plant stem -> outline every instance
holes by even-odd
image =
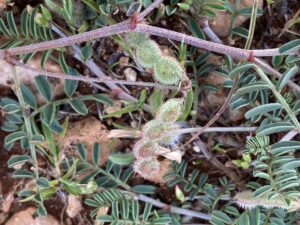
[[[219,132],[225,132],[223,133],[230,132],[252,132],[256,131],[257,127],[209,127],[202,131],[206,133]],[[176,134],[182,134],[195,133],[203,129],[203,127],[198,127],[194,128],[189,128],[179,129],[167,132],[171,135]]]
[[[90,59],[84,62],[82,59],[81,55],[81,51],[79,47],[77,45],[73,45],[70,47],[72,47],[75,53],[74,52],[73,57],[79,60],[87,66],[94,74],[100,78],[108,78],[108,77],[95,62],[93,59]],[[133,102],[137,102],[138,100],[129,94],[123,91],[118,94],[118,98],[123,100]],[[56,26],[52,25],[52,30],[62,37],[67,37],[63,32],[59,30]],[[112,90],[116,90],[119,88],[116,84],[112,83],[106,83],[106,87],[107,86]],[[146,112],[151,112],[150,106],[146,104],[145,105],[144,103],[143,108]],[[98,85],[94,84],[97,88],[99,88]]]
[[[77,43],[89,41],[102,37],[106,37],[118,34],[135,31],[146,33],[186,43],[210,51],[231,56],[240,60],[248,60],[251,52],[252,52],[254,57],[261,57],[281,55],[278,48],[261,50],[247,50],[229,46],[204,40],[184,34],[177,32],[144,24],[139,21],[135,29],[131,30],[131,20],[126,20],[126,21],[113,25],[67,37],[25,46],[6,49],[0,51],[0,58],[5,58],[8,56],[18,55],[46,50],[54,48],[59,48],[69,46]],[[280,78],[281,74],[267,64],[263,64],[265,70],[266,70],[275,76]],[[300,93],[300,87],[293,83],[294,85],[293,89]],[[261,62],[259,59],[255,58],[255,63],[260,66]],[[148,7],[152,9],[154,3],[155,3],[154,7],[160,1],[156,1]],[[298,49],[289,53],[287,54],[298,54]]]
[[[153,87],[161,89],[179,90],[177,86],[168,86],[155,83],[138,81],[112,80],[114,79],[108,78],[95,78],[80,76],[74,76],[66,74],[49,72],[42,69],[35,68],[21,62],[13,58],[9,57],[7,60],[8,62],[13,64],[17,66],[32,72],[32,74],[30,75],[36,76],[43,75],[48,77],[52,77],[60,79],[71,80],[76,80],[85,82],[90,83],[94,82],[103,83],[119,84],[128,85],[132,85],[148,87]]]
[[[225,101],[221,107],[213,117],[213,118],[209,120],[205,126],[200,129],[197,133],[192,135],[192,137],[180,148],[183,148],[187,146],[187,145],[191,143],[198,138],[201,133],[209,127],[221,116],[224,111],[228,106],[230,102],[230,100],[237,86],[239,77],[238,74],[234,79],[232,88],[231,89]]]
[[[202,29],[205,34],[211,41],[215,43],[219,43],[222,44],[223,42],[215,33],[211,28],[210,26],[207,18],[205,18],[202,22]]]
[[[140,194],[135,196],[137,197],[136,198],[141,201],[150,203],[155,206],[161,208],[167,209],[169,212],[178,214],[183,215],[189,216],[197,218],[205,219],[206,220],[210,220],[211,217],[210,214],[206,214],[199,212],[194,211],[181,208],[172,206],[164,203],[158,200],[153,199],[147,196]]]
[[[132,191],[132,188],[120,179],[114,176],[110,173],[101,168],[97,167],[96,170],[102,174],[108,177],[113,181],[117,183],[118,185],[122,187],[128,191]]]
[[[34,166],[34,173],[37,180],[39,177],[38,168],[38,164],[37,159],[35,146],[32,142],[33,138],[33,136],[30,118],[30,110],[28,106],[26,104],[24,100],[20,85],[20,83],[16,70],[15,66],[11,65],[10,64],[12,72],[14,81],[14,90],[16,94],[20,105],[22,109],[22,112],[24,120],[26,132],[29,143],[30,151]],[[28,112],[29,110],[29,114]]]
[[[285,100],[272,82],[268,77],[263,71],[262,69],[256,66],[255,67],[255,68],[260,77],[267,83],[272,92],[276,98],[281,104],[291,119],[293,123],[298,131],[299,135],[300,133],[300,124],[297,118],[290,107],[289,106]]]
[[[251,44],[253,39],[255,28],[257,15],[258,1],[256,0],[254,0],[254,3],[252,7],[251,19],[250,21],[249,32],[245,46],[245,49],[250,49]]]
[[[4,50],[0,51],[0,55],[3,57],[7,54],[11,56],[35,52],[48,50],[54,48],[60,48],[72,45],[78,43],[85,42],[104,37],[112,36],[112,35],[135,31],[136,32],[141,32],[170,39],[175,40],[189,44],[203,49],[221,54],[225,54],[241,60],[248,60],[250,52],[251,51],[243,49],[229,46],[204,40],[191,36],[162,28],[152,26],[142,23],[138,23],[135,30],[131,30],[130,25],[130,20],[129,20],[112,25],[75,35],[63,38],[58,39],[25,46],[11,48]],[[269,57],[273,56],[282,55],[279,51],[279,48],[272,48],[274,49],[255,50],[251,50],[254,57]],[[287,53],[290,55],[294,55],[298,54],[297,50]]]

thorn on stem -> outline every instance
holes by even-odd
[[[138,19],[137,14],[133,14],[130,18],[130,28],[132,31],[135,30],[136,26],[137,28]]]
[[[255,61],[254,52],[252,51],[250,51],[248,59],[248,61],[254,63]]]

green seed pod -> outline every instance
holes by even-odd
[[[267,195],[260,196],[259,198],[255,198],[254,195],[254,193],[250,191],[243,191],[245,192],[238,193],[234,196],[234,200],[236,204],[245,209],[250,209],[254,208],[258,206],[261,206],[265,208],[277,208],[288,209],[288,206],[286,202],[279,196],[275,197],[276,198],[269,199]]]
[[[161,122],[156,120],[152,120],[148,122],[147,122],[143,128],[143,138],[145,138],[147,140],[154,141],[158,141],[162,139],[166,134],[167,128],[166,130],[166,126]]]
[[[143,42],[148,41],[150,40],[148,35],[144,34],[145,33],[135,32],[132,32],[128,33],[126,38],[128,43],[130,47],[134,48],[138,48],[138,46],[140,46]]]
[[[170,99],[161,106],[156,114],[156,119],[167,123],[173,123],[177,120],[178,120],[181,115],[183,111],[183,99]]]
[[[139,62],[144,68],[153,68],[155,65],[160,59],[161,55],[161,51],[159,47],[155,41],[149,40],[150,41],[145,41],[138,46],[136,51],[136,55]]]
[[[157,159],[153,157],[148,157],[150,158],[142,158],[134,162],[133,167],[134,171],[140,175],[145,178],[151,177],[158,173],[160,168],[160,164],[158,160]]]
[[[166,56],[162,56],[159,60],[155,65],[154,70],[154,75],[157,80],[163,84],[169,85],[176,84],[178,83],[183,76],[184,72],[183,68],[182,67],[177,60],[171,57]]]
[[[133,148],[133,152],[134,156],[138,159],[143,158],[154,157],[158,155],[156,152],[159,146],[158,145],[156,142],[146,141],[142,139],[143,140],[139,140],[141,141],[136,142]]]

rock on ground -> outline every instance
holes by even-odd
[[[60,224],[53,216],[49,215],[45,217],[38,217],[34,219],[32,216],[32,215],[36,210],[36,208],[30,207],[13,215],[5,224],[6,225],[60,225]]]
[[[93,152],[93,147],[95,143],[99,143],[101,152],[100,155],[101,159],[99,164],[102,165],[106,162],[112,151],[116,149],[118,144],[118,139],[109,140],[107,136],[109,132],[105,125],[104,125],[98,120],[95,117],[91,116],[79,121],[71,122],[70,121],[65,137],[63,138],[62,145],[65,153],[71,155],[77,155],[76,145],[82,142],[85,146],[87,151],[87,160],[92,162]]]
[[[67,214],[70,218],[73,218],[77,216],[81,210],[82,209],[82,205],[80,197],[76,197],[76,196],[70,194],[69,196],[68,194],[68,205],[66,210]]]

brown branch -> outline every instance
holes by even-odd
[[[179,148],[184,148],[189,144],[193,142],[194,140],[198,139],[199,135],[203,133],[205,130],[206,129],[212,125],[222,114],[228,106],[230,102],[230,100],[237,86],[238,81],[239,77],[240,76],[236,76],[234,79],[233,85],[224,103],[221,107],[209,122],[204,126],[195,134],[193,134],[191,138],[182,146]]]
[[[281,55],[278,48],[261,50],[247,50],[229,46],[204,40],[177,32],[144,24],[137,20],[138,23],[135,28],[134,31],[142,32],[162,37],[184,42],[191,45],[214,52],[231,56],[239,60],[248,60],[250,56],[257,57],[272,56]],[[58,48],[68,46],[77,43],[84,42],[103,37],[113,36],[112,35],[124,33],[132,31],[131,21],[130,19],[123,22],[102,28],[63,38],[39,43],[26,46],[11,48],[0,51],[0,58],[4,58],[6,53],[10,56],[42,51],[54,48]],[[255,63],[259,66],[263,66],[265,71],[279,78],[282,76],[279,72],[274,69],[267,64],[261,64],[261,59],[255,58]],[[143,18],[152,10],[160,4],[161,0],[158,0],[153,3],[138,16],[138,18]],[[296,92],[300,92],[300,87],[291,81],[288,83]],[[298,54],[298,50],[295,50],[287,54]]]

